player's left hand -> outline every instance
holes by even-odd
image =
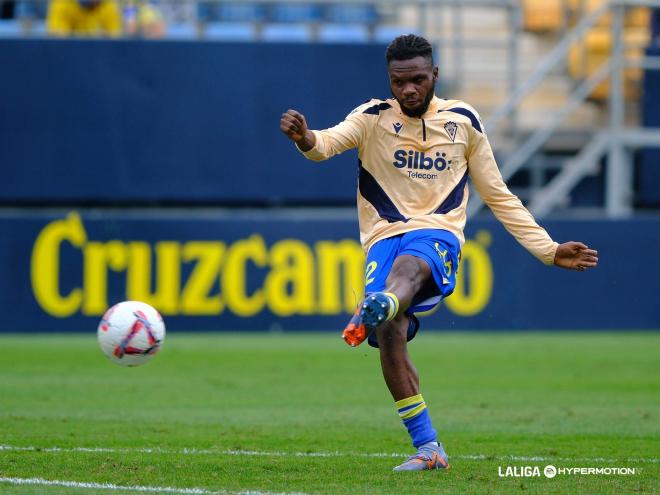
[[[570,241],[559,245],[555,254],[554,265],[567,269],[579,271],[584,271],[590,268],[596,267],[598,262],[598,252],[590,248],[581,242]]]

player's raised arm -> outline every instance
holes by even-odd
[[[344,120],[332,128],[321,130],[310,130],[304,116],[296,110],[287,110],[282,116],[280,122],[280,129],[288,138],[295,142],[299,150],[310,160],[319,161],[327,159],[346,150],[358,147],[363,143],[367,130],[367,119],[363,113],[363,106],[366,108],[370,105],[365,104],[352,111]]]
[[[488,140],[482,129],[480,130],[473,129],[468,148],[468,169],[476,189],[484,201],[493,212],[496,217],[521,245],[545,264],[558,266],[567,269],[582,271],[596,266],[598,261],[597,252],[581,242],[572,241],[561,244],[555,243],[548,234],[535,220],[516,195],[510,192],[504,181],[498,168]]]

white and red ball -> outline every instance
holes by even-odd
[[[107,310],[98,326],[97,334],[99,345],[103,353],[114,363],[126,366],[139,366],[149,361],[159,350],[165,340],[165,326],[161,315],[152,307],[145,303],[137,301],[124,301],[113,306]]]

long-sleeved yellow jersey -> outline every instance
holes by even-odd
[[[362,245],[366,251],[379,240],[417,229],[443,229],[453,233],[463,245],[468,195],[468,176],[473,180],[476,189],[501,223],[527,250],[546,264],[553,264],[557,245],[504,183],[477,112],[465,102],[434,97],[426,113],[420,119],[406,116],[395,99],[373,99],[356,108],[341,123],[329,129],[312,131],[316,138],[315,147],[302,154],[314,161],[324,160],[351,148],[358,148],[359,174],[357,199]]]

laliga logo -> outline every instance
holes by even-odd
[[[413,169],[430,170],[434,168],[438,171],[442,171],[446,169],[450,169],[451,160],[446,160],[446,153],[435,152],[435,159],[430,156],[426,156],[424,152],[420,152],[411,150],[396,150],[394,153],[394,160],[393,165],[397,168],[401,169],[406,167],[409,169]]]

